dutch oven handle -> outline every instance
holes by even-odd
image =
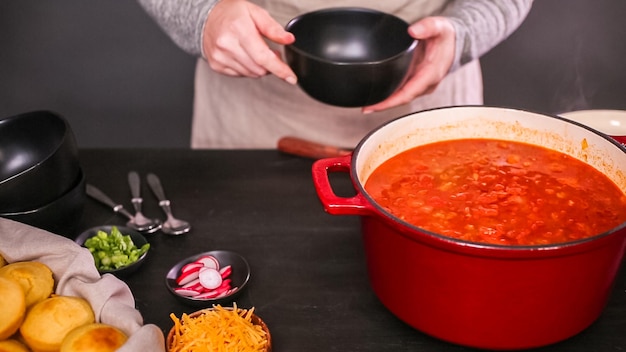
[[[352,154],[334,158],[319,159],[312,165],[312,173],[314,185],[321,202],[326,212],[335,215],[368,215],[372,214],[372,207],[362,195],[359,191],[355,196],[349,197],[339,197],[333,190],[329,178],[329,173],[334,172],[340,172],[349,173],[351,164]]]

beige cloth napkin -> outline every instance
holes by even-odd
[[[100,275],[95,267],[90,252],[69,239],[49,232],[7,219],[0,218],[0,253],[8,262],[25,261],[38,261],[48,265],[53,272],[56,285],[55,294],[82,297],[89,301],[94,311],[97,321],[118,327],[129,336],[127,343],[117,351],[124,352],[149,351],[159,352],[165,351],[164,336],[160,328],[153,324],[143,324],[143,319],[139,311],[135,309],[135,303],[133,295],[128,286],[122,281],[110,274]]]

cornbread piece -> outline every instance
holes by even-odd
[[[26,296],[26,304],[27,308],[44,299],[49,297],[53,293],[54,283],[53,274],[49,267],[42,263],[34,261],[28,261],[26,262],[16,262],[8,264],[0,268],[0,277],[5,277],[18,282],[22,287]]]
[[[8,278],[0,277],[0,341],[8,338],[18,330],[24,318],[26,308],[24,292],[18,283]]]
[[[0,341],[0,352],[30,352],[30,350],[27,346],[15,339],[10,339],[6,340]]]
[[[55,296],[39,302],[29,309],[23,322],[20,328],[20,332],[26,343],[33,350],[39,352],[55,352],[59,351],[64,338],[74,329],[87,324],[94,323],[95,319],[94,313],[88,301],[82,298],[69,296]]]
[[[126,342],[127,336],[122,331],[115,327],[106,324],[98,323],[94,323],[81,326],[71,331],[64,339],[61,346],[60,352],[114,352]]]

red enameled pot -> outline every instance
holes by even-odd
[[[426,231],[402,221],[386,212],[365,191],[364,186],[370,174],[383,162],[403,151],[420,145],[439,141],[464,138],[487,138],[524,142],[557,150],[586,162],[612,179],[622,191],[626,193],[626,148],[610,138],[590,128],[563,118],[514,109],[478,106],[459,106],[422,111],[396,119],[373,131],[360,142],[352,155],[318,160],[313,166],[313,181],[320,200],[328,213],[336,215],[360,215],[369,277],[373,290],[384,305],[395,315],[413,327],[429,335],[457,344],[479,348],[507,350],[539,347],[566,339],[585,329],[598,318],[605,306],[623,259],[626,246],[626,223],[594,237],[574,242],[540,246],[511,246],[480,244],[454,239]],[[329,173],[349,173],[356,191],[354,197],[340,197],[331,189]]]

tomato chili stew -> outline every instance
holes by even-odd
[[[609,178],[588,164],[560,152],[525,143],[487,139],[462,139],[434,143],[416,147],[401,153],[386,161],[375,170],[367,181],[365,189],[377,203],[399,219],[429,231],[467,241],[506,245],[542,245],[573,241],[600,234],[617,226],[626,221],[626,196]]]

